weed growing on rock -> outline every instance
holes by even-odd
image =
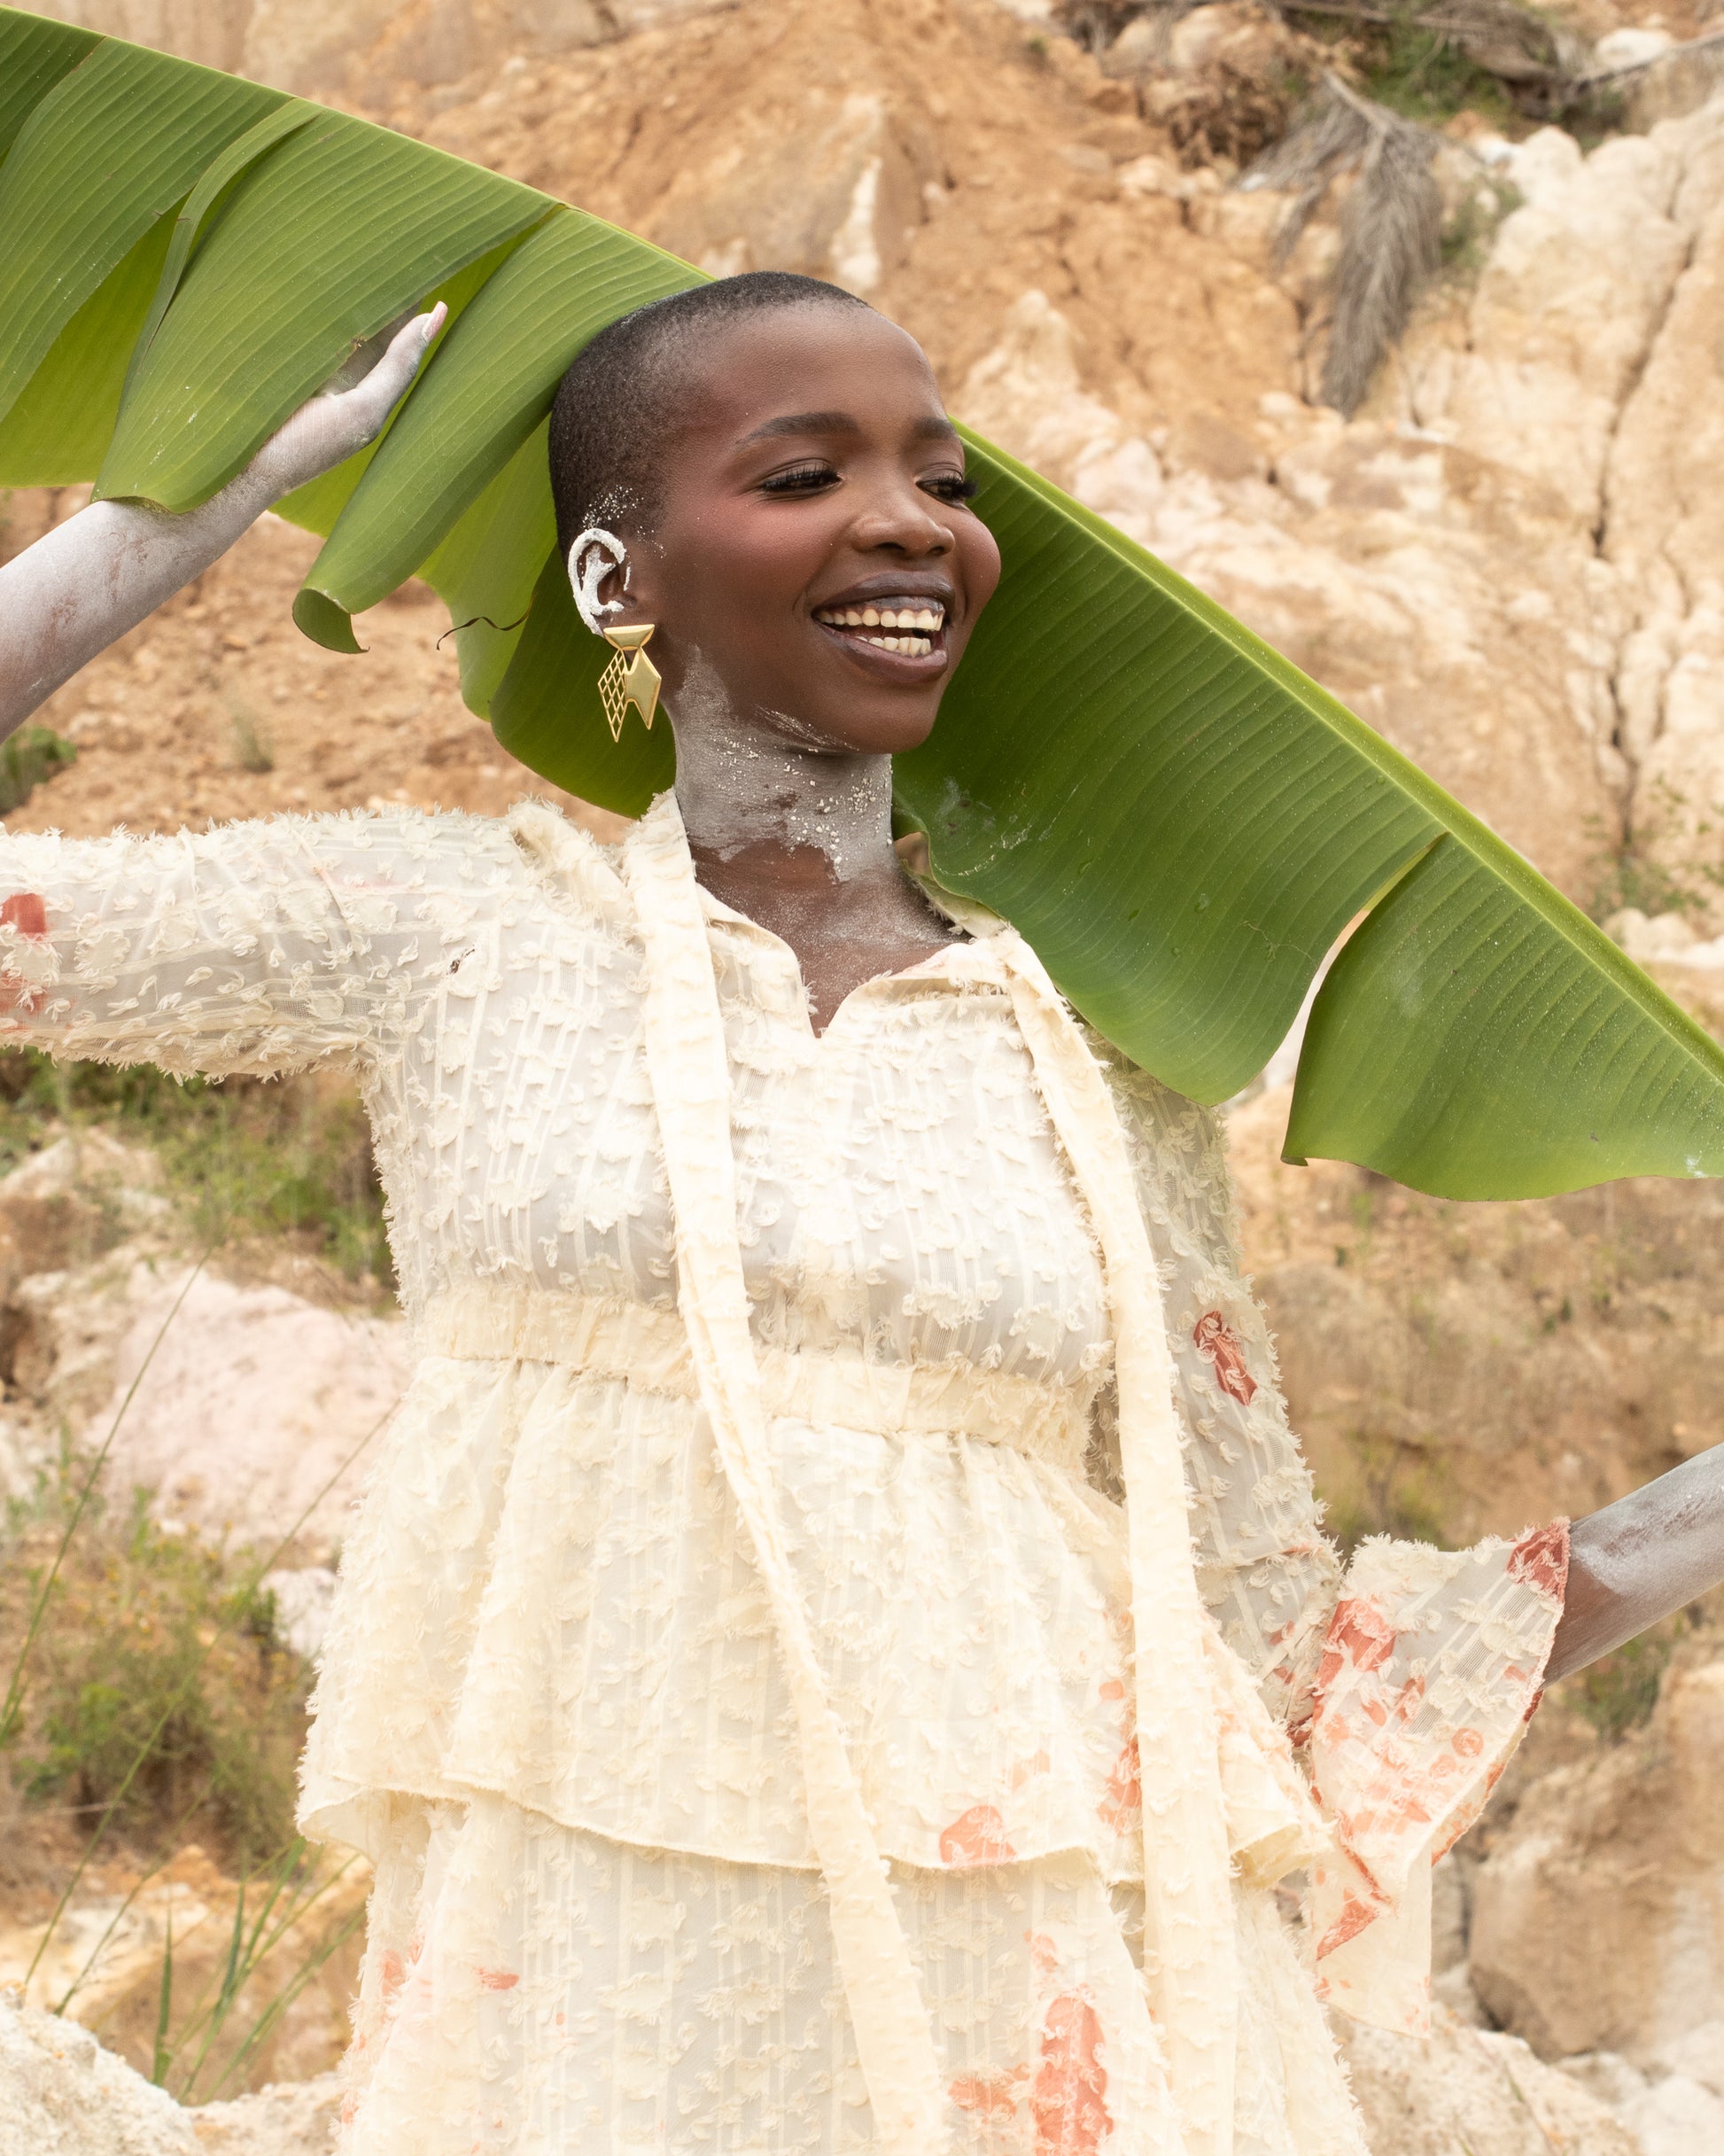
[[[40,1148],[54,1125],[104,1125],[118,1139],[154,1150],[196,1235],[203,1242],[229,1236],[291,1237],[352,1279],[369,1274],[386,1285],[393,1280],[368,1125],[356,1088],[346,1078],[315,1074],[276,1082],[248,1078],[175,1080],[151,1065],[57,1064],[35,1050],[0,1051],[0,1170],[12,1166]]]
[[[1607,1742],[1617,1743],[1650,1719],[1679,1634],[1670,1625],[1631,1640],[1577,1675],[1565,1690],[1569,1703]]]
[[[65,1807],[90,1823],[111,1810],[115,1828],[146,1841],[177,1833],[190,1821],[245,1862],[280,1849],[292,1835],[293,1765],[303,1734],[309,1670],[277,1636],[274,1599],[259,1586],[251,1565],[151,1520],[140,1492],[117,1517],[96,1496],[44,1598],[40,1595],[76,1498],[76,1463],[68,1462],[18,1525],[0,1588],[0,1667],[12,1665],[40,1601],[31,1662],[7,1734],[12,1779],[28,1802]]]
[[[1492,175],[1472,186],[1445,220],[1441,237],[1441,269],[1446,277],[1455,283],[1470,284],[1476,280],[1488,258],[1497,231],[1505,219],[1522,205],[1520,191],[1503,178]]]
[[[1364,90],[1371,97],[1404,117],[1437,127],[1466,110],[1478,114],[1504,131],[1517,131],[1515,109],[1502,80],[1477,63],[1448,31],[1427,27],[1410,8],[1392,11],[1388,22],[1374,25],[1359,38],[1359,65]]]
[[[9,814],[27,802],[35,790],[76,759],[75,745],[46,726],[32,724],[19,728],[0,745],[0,815]]]

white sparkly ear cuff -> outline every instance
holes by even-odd
[[[629,571],[627,549],[614,533],[596,525],[582,532],[570,548],[567,558],[567,568],[577,609],[588,630],[595,635],[603,635],[605,617],[623,611],[621,600],[601,603],[597,593],[606,576],[617,568],[623,572],[625,591],[628,584]]]

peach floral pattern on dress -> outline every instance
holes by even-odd
[[[1005,1831],[1005,1822],[997,1808],[979,1803],[967,1810],[939,1833],[938,1847],[942,1862],[956,1869],[1013,1862],[1016,1853]]]
[[[1310,1925],[1321,1988],[1335,2004],[1417,2034],[1428,2013],[1428,1951],[1422,1965],[1405,1942],[1428,1926],[1429,1867],[1476,1818],[1520,1736],[1537,1696],[1566,1580],[1567,1527],[1561,1522],[1509,1545],[1494,1541],[1456,1553],[1381,1540],[1366,1544],[1357,1555],[1324,1640],[1304,1740],[1314,1789],[1340,1846],[1313,1874]]]
[[[1213,1361],[1219,1386],[1233,1399],[1247,1406],[1255,1396],[1257,1385],[1248,1370],[1241,1343],[1220,1312],[1212,1310],[1203,1314],[1194,1329],[1193,1339],[1200,1351]]]
[[[1114,2126],[1105,2100],[1109,2079],[1102,2059],[1105,2040],[1100,2020],[1092,2004],[1079,1991],[1057,1996],[1048,2007],[1041,2038],[1041,2061],[1030,2091],[1030,2113],[1035,2124],[1037,2156],[1096,2156]]]
[[[41,959],[51,955],[46,953],[19,953],[6,965],[7,944],[16,952],[19,941],[39,946],[45,944],[48,933],[47,910],[42,895],[29,891],[12,893],[0,903],[0,1014],[16,1012],[27,1017],[35,1011],[39,999],[32,985],[42,970]]]

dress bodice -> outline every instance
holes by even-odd
[[[709,930],[731,1062],[739,1242],[760,1342],[793,1351],[844,1345],[880,1362],[967,1363],[1068,1386],[1094,1380],[1109,1353],[1100,1267],[1005,995],[966,982],[961,945],[908,974],[863,984],[817,1039],[794,953],[780,940],[708,897]],[[470,1280],[499,1280],[670,1307],[677,1297],[672,1215],[638,1014],[641,947],[629,923],[581,924],[561,915],[554,887],[501,925],[486,948],[459,953],[429,1002],[416,1045],[399,1077],[378,1071],[394,1214],[411,1244],[415,1299],[429,1300]]]

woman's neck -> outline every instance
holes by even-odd
[[[799,959],[818,1031],[861,981],[913,965],[951,939],[951,934],[903,875],[891,838],[891,767],[889,756],[828,752],[712,715],[678,732],[676,796],[699,881],[719,900],[786,940]]]

